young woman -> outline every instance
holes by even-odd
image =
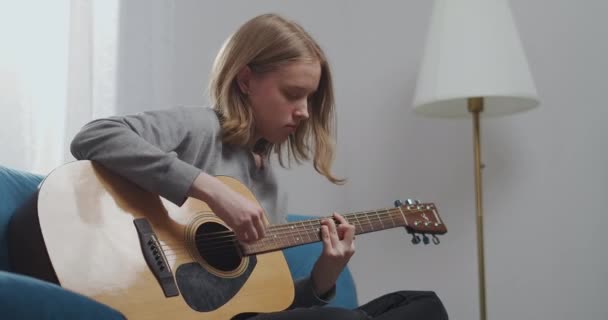
[[[285,222],[285,205],[278,200],[276,180],[269,159],[276,153],[282,166],[286,155],[288,162],[312,159],[315,170],[337,185],[344,182],[332,174],[333,146],[334,99],[330,69],[324,53],[312,37],[297,24],[275,14],[265,14],[249,20],[228,39],[220,51],[214,64],[210,88],[213,108],[186,107],[97,120],[86,125],[73,140],[70,150],[77,159],[94,160],[145,189],[180,205],[190,196],[202,200],[233,230],[240,241],[254,242],[264,237],[266,216],[272,224]],[[441,302],[433,292],[399,292],[384,296],[354,310],[321,307],[334,297],[337,277],[354,253],[354,227],[336,212],[337,226],[332,219],[323,219],[321,225],[323,250],[309,277],[297,280],[295,300],[289,311],[257,315],[253,319],[448,319]],[[227,175],[237,178],[252,191],[261,205],[247,199],[218,180],[216,175]]]

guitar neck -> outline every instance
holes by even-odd
[[[267,228],[265,237],[257,242],[250,244],[241,244],[242,254],[246,256],[275,251],[287,248],[321,241],[320,227],[321,225],[321,219],[308,220],[278,225],[274,225]],[[410,206],[403,206],[394,208],[346,214],[342,216],[351,224],[355,226],[355,234],[361,234],[379,231],[392,228],[401,227],[409,227],[415,224],[418,225],[419,220],[414,221],[412,214],[419,215],[422,211],[427,212],[431,209],[435,226],[442,224],[435,210],[434,206],[422,205],[414,205]],[[425,216],[426,222],[431,220]]]

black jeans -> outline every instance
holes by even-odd
[[[364,305],[352,310],[343,308],[323,307],[298,308],[281,312],[261,314],[254,316],[249,320],[302,320],[306,319],[333,320],[367,320],[371,319],[378,320],[405,320],[409,319],[416,320],[448,320],[448,315],[439,297],[433,291],[399,291],[382,296],[371,301]]]

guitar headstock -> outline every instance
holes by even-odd
[[[421,203],[416,200],[408,199],[404,203],[399,200],[395,200],[395,207],[398,207],[403,214],[405,219],[405,226],[407,231],[413,235],[412,243],[417,244],[422,240],[416,233],[421,234],[423,238],[422,241],[426,244],[430,243],[427,234],[432,235],[433,243],[438,244],[440,240],[435,236],[447,233],[447,228],[440,217],[436,206],[432,203]]]

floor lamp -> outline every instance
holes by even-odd
[[[481,160],[480,125],[480,117],[507,115],[536,107],[539,103],[538,96],[507,0],[435,0],[420,69],[418,76],[414,101],[414,111],[419,115],[450,118],[471,117],[473,121],[473,133],[476,211],[477,249],[480,319],[487,320],[483,220]]]

